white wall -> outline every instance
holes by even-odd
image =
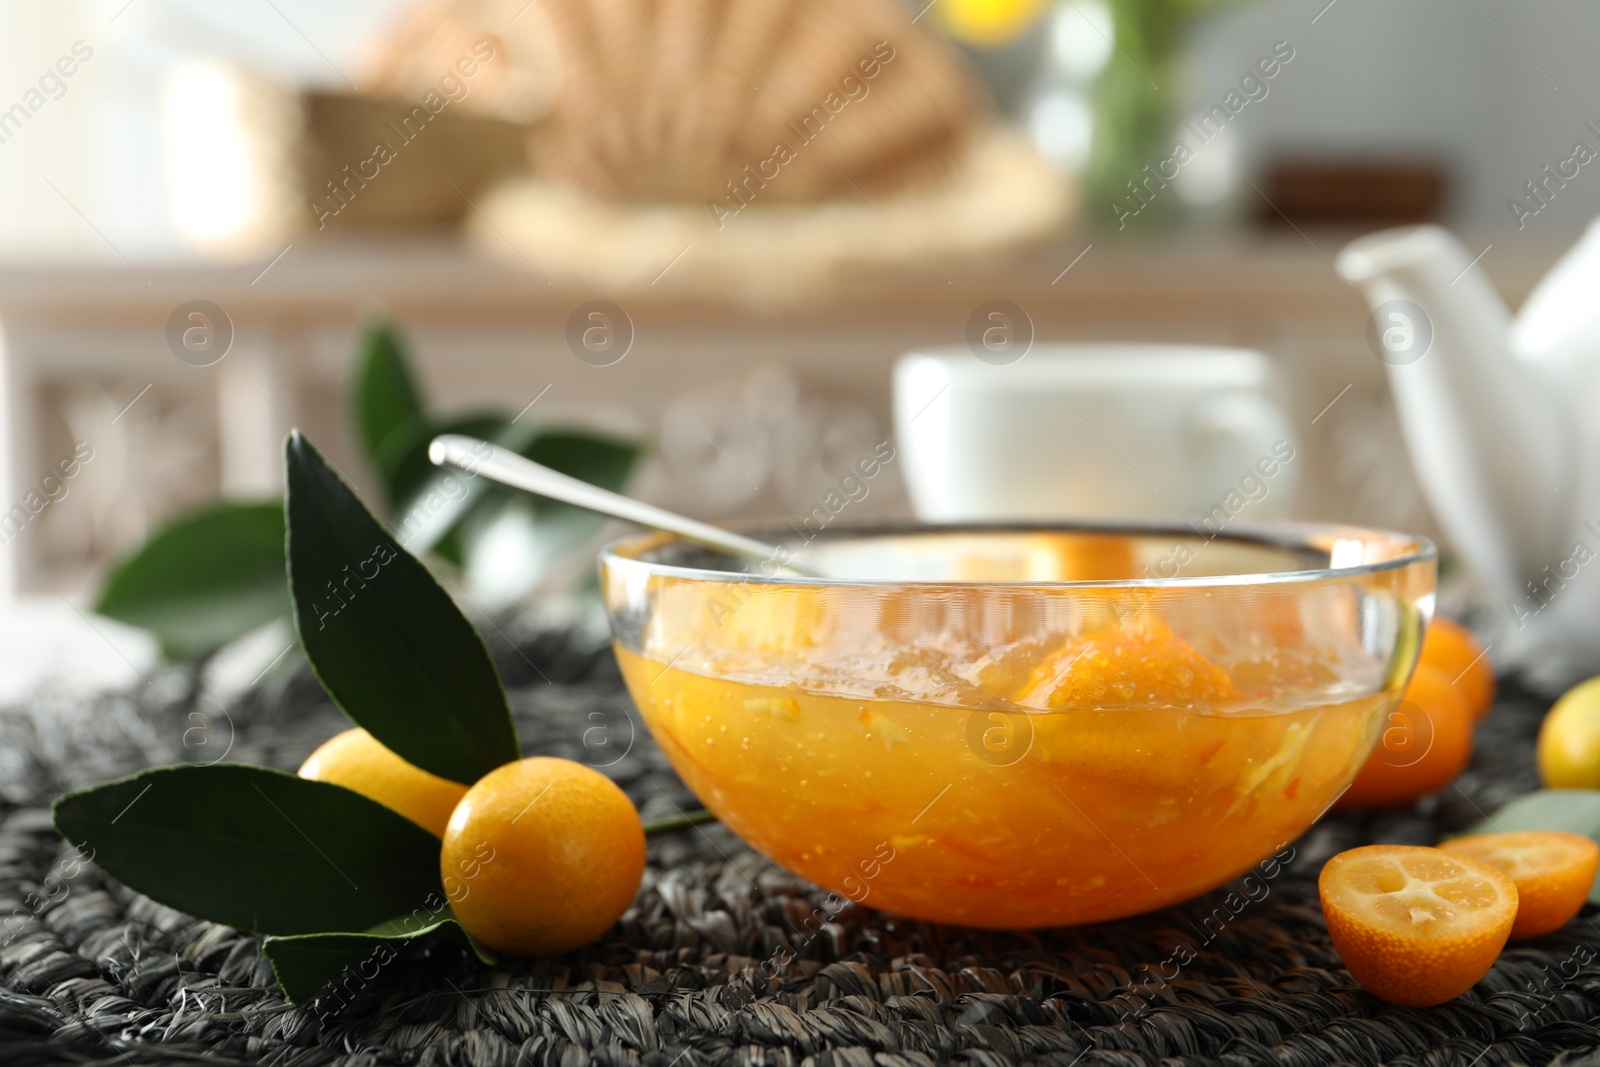
[[[88,211],[89,116],[104,84],[102,54],[101,50],[67,82],[67,91],[59,100],[49,100],[0,146],[0,249],[36,249],[42,254],[56,256],[107,253],[104,243],[75,215],[62,196]],[[69,50],[74,41],[89,38],[87,5],[13,5],[0,14],[0,113],[22,101],[27,90],[37,87],[39,76]],[[62,194],[55,193],[46,182],[52,182]]]
[[[1269,151],[1384,153],[1412,150],[1436,153],[1458,165],[1450,212],[1455,222],[1472,228],[1517,229],[1506,202],[1545,165],[1566,157],[1580,137],[1600,152],[1600,137],[1582,127],[1591,119],[1600,127],[1600,69],[1593,52],[1600,39],[1600,4],[1584,0],[1340,0],[1324,10],[1327,0],[1270,0],[1229,9],[1202,26],[1195,38],[1188,99],[1195,104],[1216,99],[1276,40],[1289,40],[1297,53],[1260,104],[1250,104],[1235,122],[1243,170],[1249,174]],[[1600,212],[1600,161],[1584,169],[1527,227],[1528,231],[1563,232]]]
[[[47,70],[79,40],[94,53],[67,82],[64,96],[46,101],[0,149],[0,258],[144,261],[185,255],[168,209],[158,108],[165,77],[180,59],[222,56],[301,85],[344,85],[359,49],[401,0],[52,0],[48,3],[7,3],[0,11],[0,113],[23,100]]]

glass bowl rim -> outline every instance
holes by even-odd
[[[921,534],[1046,533],[1119,534],[1142,537],[1200,538],[1206,543],[1219,540],[1291,551],[1318,550],[1312,538],[1320,536],[1329,540],[1394,541],[1411,549],[1387,560],[1350,566],[1212,575],[1081,580],[1003,580],[830,578],[791,574],[717,570],[651,561],[621,553],[624,548],[658,540],[661,544],[689,542],[682,535],[654,532],[617,537],[602,547],[597,558],[602,571],[613,568],[694,581],[801,587],[1013,589],[1200,589],[1303,583],[1352,578],[1405,568],[1438,559],[1438,549],[1428,537],[1375,527],[1285,520],[1230,524],[1229,529],[1207,539],[1184,520],[1114,520],[920,523],[911,519],[836,525],[818,532],[815,539],[845,540]],[[766,524],[743,524],[727,528],[757,539],[778,529]]]

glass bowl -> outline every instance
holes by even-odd
[[[793,562],[830,578],[791,577],[778,560],[752,564],[665,534],[616,542],[601,554],[603,594],[621,670],[648,727],[683,780],[732,831],[788,870],[858,902],[923,919],[990,928],[1038,927],[1113,919],[1180,901],[1225,883],[1304,832],[1354,779],[1408,678],[1433,605],[1436,551],[1423,537],[1332,525],[1272,524],[1217,533],[1190,526],[938,527],[749,531],[770,541],[788,535]]]

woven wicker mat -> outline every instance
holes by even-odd
[[[1331,950],[1316,902],[1315,874],[1332,852],[1368,841],[1430,842],[1535,785],[1529,744],[1544,704],[1511,690],[1480,729],[1475,764],[1455,788],[1407,813],[1373,818],[1330,817],[1295,844],[1295,857],[1249,900],[1220,891],[1176,909],[1119,923],[1024,934],[952,929],[845,906],[812,937],[798,932],[837,901],[757,857],[719,826],[681,832],[652,842],[650,868],[636,905],[601,942],[565,958],[490,969],[440,946],[416,946],[367,980],[347,975],[342,992],[296,1008],[282,997],[254,938],[165,909],[116,886],[90,865],[64,884],[43,879],[67,853],[48,822],[47,803],[59,791],[158,762],[215,759],[232,739],[228,758],[291,768],[342,722],[303,667],[268,679],[223,710],[194,694],[192,676],[173,670],[128,693],[86,702],[42,694],[27,707],[0,712],[0,918],[0,1007],[0,1064],[82,1063],[469,1064],[924,1064],[932,1062],[1094,1064],[1195,1063],[1600,1064],[1600,966],[1600,926],[1585,916],[1560,933],[1512,950],[1463,998],[1435,1010],[1392,1009],[1356,988]],[[628,704],[608,651],[545,632],[501,639],[496,650],[527,749],[601,763],[628,754],[608,769],[650,817],[693,803],[641,729],[628,751]],[[761,964],[793,945],[798,957],[775,976]]]

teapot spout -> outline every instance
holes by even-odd
[[[1385,363],[1410,456],[1432,509],[1465,563],[1504,597],[1520,597],[1526,578],[1554,559],[1557,539],[1566,529],[1573,486],[1573,432],[1570,416],[1552,382],[1512,350],[1510,315],[1495,289],[1458,241],[1442,228],[1429,225],[1382,231],[1356,240],[1339,253],[1337,268],[1346,279],[1360,286],[1373,310],[1374,347]]]

